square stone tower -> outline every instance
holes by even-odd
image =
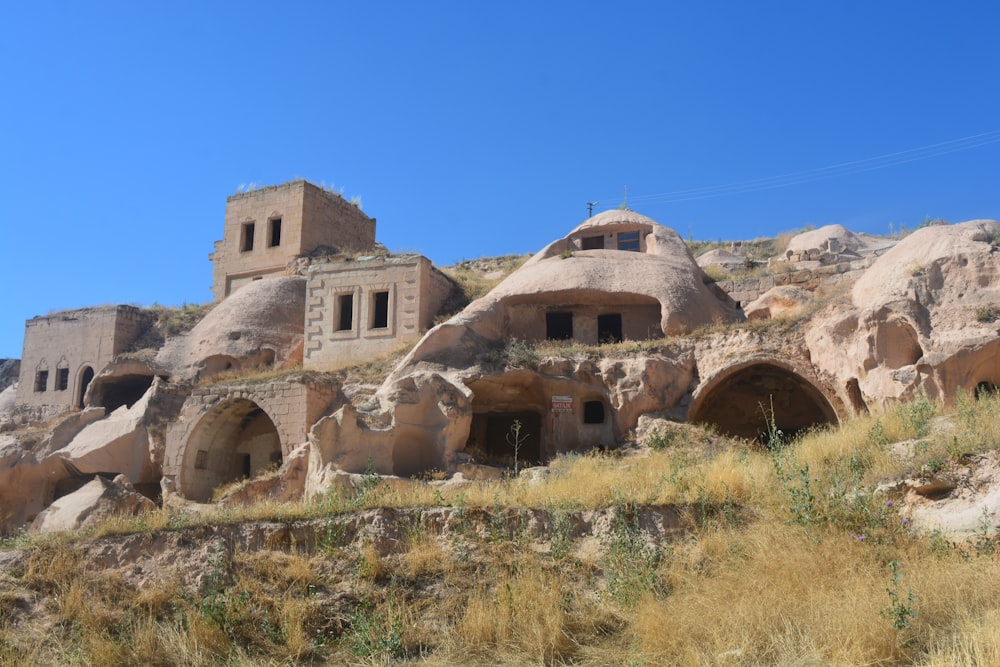
[[[215,251],[208,257],[213,263],[213,294],[216,301],[220,301],[246,283],[270,276],[284,275],[290,261],[321,250],[326,254],[367,252],[374,249],[376,221],[339,195],[325,190],[302,180],[236,194],[227,198],[223,240],[215,242]]]

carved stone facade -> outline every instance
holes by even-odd
[[[15,404],[18,412],[32,419],[43,419],[76,407],[82,407],[85,393],[92,378],[118,355],[126,351],[151,324],[151,314],[136,307],[122,305],[63,311],[52,315],[36,317],[26,322],[20,376]]]
[[[330,410],[340,388],[292,380],[259,385],[208,387],[195,389],[182,408],[180,418],[168,429],[162,475],[168,486],[190,499],[202,501],[209,500],[215,487],[241,478],[255,476],[272,466],[279,465],[298,446],[305,443],[309,428]]]
[[[349,260],[339,260],[311,266],[308,275],[303,367],[308,370],[328,368],[334,365],[378,357],[389,353],[403,344],[416,341],[430,326],[452,288],[452,282],[435,268],[426,257],[412,255],[392,257],[381,256]]]
[[[246,283],[266,277],[285,274],[288,264],[295,258],[321,252],[325,254],[366,252],[374,249],[376,221],[337,194],[302,180],[275,186],[270,186],[227,197],[223,239],[215,243],[215,252],[209,255],[213,263],[213,294],[216,301],[220,301]]]

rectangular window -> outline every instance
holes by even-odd
[[[370,327],[373,329],[382,329],[388,327],[389,300],[389,291],[379,291],[372,294],[372,304],[371,323]]]
[[[247,252],[252,251],[254,246],[254,237],[255,227],[254,223],[244,223],[242,229],[242,233],[241,252]]]
[[[353,294],[342,294],[337,297],[338,312],[337,319],[337,331],[349,331],[353,329],[353,306],[354,298]]]
[[[268,247],[275,247],[280,245],[281,241],[281,226],[282,222],[281,218],[276,218],[269,221],[269,228]]]
[[[588,401],[584,403],[584,424],[603,424],[605,421],[605,416],[604,405],[602,401]]]
[[[195,469],[202,470],[207,469],[208,455],[208,450],[197,450],[196,454],[195,465]]]
[[[623,232],[618,234],[618,249],[621,250],[638,252],[640,250],[639,235],[639,231],[633,232]]]
[[[58,391],[64,391],[68,389],[69,372],[69,368],[57,368],[56,385],[55,389]]]
[[[37,392],[44,392],[47,390],[48,374],[48,370],[40,370],[36,372],[35,385],[34,390]]]
[[[573,335],[573,317],[571,312],[550,312],[546,314],[546,338],[550,340],[565,340],[572,339]]]
[[[605,245],[603,235],[596,236],[584,237],[582,240],[582,250],[604,249]]]

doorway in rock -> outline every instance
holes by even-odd
[[[209,501],[217,487],[245,478],[252,478],[282,462],[282,451],[280,437],[272,420],[262,408],[249,399],[234,399],[215,407],[201,419],[190,437],[185,451],[180,490],[185,497],[200,502]]]
[[[95,375],[93,368],[89,366],[85,366],[80,376],[79,389],[76,403],[76,407],[80,409],[84,408],[84,397],[89,386]]]
[[[622,342],[623,339],[622,316],[618,313],[598,315],[597,321],[598,325],[598,343],[601,344]]]
[[[546,339],[551,340],[568,340],[573,338],[573,316],[572,312],[548,312],[546,315]]]
[[[542,462],[542,419],[540,413],[529,411],[482,413],[473,416],[469,439],[466,450],[486,464],[513,467],[515,455],[515,421],[520,423],[520,430],[517,436],[520,444],[517,450],[518,467],[522,468]]]
[[[746,365],[738,366],[723,374],[699,392],[692,404],[689,413],[689,422],[714,425],[720,433],[730,436],[766,442],[770,417],[786,441],[812,427],[838,423],[836,412],[820,390],[800,375],[775,363],[756,362]]]

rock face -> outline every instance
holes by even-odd
[[[17,382],[20,371],[20,360],[16,359],[0,359],[0,392]]]
[[[1000,249],[991,241],[1000,235],[1000,222],[979,220],[954,225],[933,226],[917,230],[879,258],[854,284],[848,306],[822,313],[805,336],[816,366],[847,381],[854,378],[866,403],[910,397],[921,391],[933,398],[947,398],[960,388],[972,391],[980,382],[996,384],[1000,378],[1000,341],[995,313],[1000,303]]]
[[[34,520],[31,527],[33,531],[43,533],[82,529],[98,525],[111,516],[130,516],[157,509],[155,503],[136,492],[124,475],[119,475],[110,481],[102,477],[98,476],[75,492],[61,498],[53,503]]]
[[[497,466],[529,466],[565,452],[618,447],[649,420],[709,423],[721,434],[755,439],[765,430],[767,412],[787,434],[919,394],[948,399],[957,392],[1000,383],[1000,223],[982,220],[921,229],[901,241],[876,241],[832,225],[798,236],[778,263],[785,266],[740,293],[743,309],[717,284],[710,284],[678,234],[632,211],[610,211],[594,216],[535,255],[488,294],[427,333],[379,385],[346,382],[343,376],[296,371],[276,380],[205,382],[222,374],[302,362],[306,279],[289,276],[250,282],[222,302],[189,333],[168,340],[155,358],[121,355],[92,379],[82,409],[42,427],[0,433],[0,532],[37,520],[41,530],[84,523],[83,512],[65,508],[95,505],[92,477],[115,477],[150,497],[207,502],[219,486],[252,478],[223,501],[231,503],[298,498],[356,485],[362,471],[405,477],[439,469],[479,478],[496,474]]]
[[[170,370],[173,376],[188,379],[208,377],[223,372],[273,365],[280,366],[301,363],[305,304],[306,279],[298,275],[255,281],[238,290],[217,306],[188,333],[170,340],[157,355],[156,365]]]

